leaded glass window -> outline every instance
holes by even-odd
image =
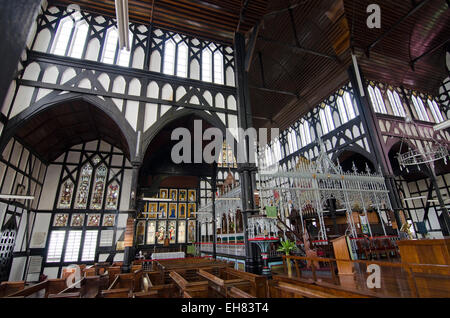
[[[176,221],[169,221],[168,224],[168,236],[171,244],[176,243]]]
[[[48,263],[53,262],[60,262],[64,245],[66,231],[52,231],[50,237],[50,239],[47,251],[47,260],[46,260]]]
[[[188,48],[186,44],[182,43],[178,45],[177,66],[177,76],[182,77],[187,77],[188,63]]]
[[[82,254],[81,261],[94,261],[95,257],[95,253],[97,245],[97,242],[98,230],[89,230],[85,232],[83,248]]]
[[[108,188],[106,200],[106,204],[105,209],[112,210],[117,209],[118,204],[119,192],[120,188],[119,184],[115,181],[108,186]]]
[[[164,244],[164,240],[166,235],[166,221],[159,221],[158,224],[158,230],[156,234],[157,240],[157,244]]]
[[[436,123],[440,123],[444,121],[444,119],[438,105],[434,100],[428,99],[427,102],[431,111],[433,116]]]
[[[186,221],[178,221],[178,243],[185,243],[186,241]]]
[[[420,120],[425,121],[429,121],[429,118],[422,100],[420,97],[417,97],[413,95],[412,94],[411,98],[413,102],[415,109]]]
[[[71,17],[67,17],[61,21],[57,31],[57,35],[53,46],[52,53],[58,55],[62,55],[62,56],[66,55],[67,47],[69,43],[74,23],[73,19]]]
[[[71,230],[73,231],[69,231],[69,233],[65,250],[64,262],[76,262],[78,259],[82,234],[82,230]]]
[[[60,196],[58,202],[58,209],[66,209],[70,208],[71,203],[74,189],[74,185],[72,181],[68,178],[62,185],[60,189]]]
[[[389,88],[387,91],[388,98],[392,108],[393,112],[395,116],[405,117],[405,112],[399,96],[397,92],[395,91],[391,91]]]
[[[149,221],[147,225],[147,234],[146,243],[150,245],[151,244],[155,244],[156,226],[156,222],[154,221]]]
[[[106,41],[105,42],[104,46],[102,62],[105,63],[110,64],[114,64],[115,57],[118,44],[118,33],[116,28],[111,28],[107,33]]]
[[[206,82],[212,82],[212,53],[209,48],[205,48],[202,53],[202,80]]]
[[[214,83],[219,84],[224,84],[223,67],[223,56],[221,52],[217,50],[214,54]]]
[[[74,39],[71,48],[70,56],[74,58],[81,58],[83,53],[84,48],[89,27],[85,21],[82,21],[77,23],[74,34]]]
[[[103,164],[96,169],[93,191],[90,206],[91,209],[97,209],[97,210],[102,208],[103,198],[107,173],[107,169],[105,165]]]
[[[170,75],[174,75],[175,63],[175,52],[176,46],[172,39],[170,39],[166,41],[165,45],[164,58],[163,73],[166,74]]]
[[[89,193],[90,182],[92,173],[92,166],[88,163],[82,167],[77,193],[75,205],[75,209],[85,209],[87,208],[87,204]]]

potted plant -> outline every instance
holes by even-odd
[[[296,249],[296,245],[295,242],[291,241],[287,239],[288,240],[280,241],[281,245],[278,249],[277,251],[282,252],[284,252],[286,256],[290,255],[291,251],[292,251]],[[288,271],[288,276],[291,277],[292,277],[292,272],[290,259],[286,258]]]

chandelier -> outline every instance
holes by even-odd
[[[443,159],[445,164],[447,164],[447,157],[449,157],[449,153],[448,149],[446,145],[439,142],[433,138],[431,143],[427,144],[422,150],[409,148],[407,152],[401,153],[404,140],[406,139],[403,134],[401,145],[396,157],[399,163],[401,170],[406,169],[407,172],[409,172],[408,167],[413,166],[417,166],[418,170],[420,170],[420,165],[423,164],[432,163],[437,161]],[[406,122],[407,124],[411,121],[407,118]]]

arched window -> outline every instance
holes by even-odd
[[[89,28],[86,22],[85,21],[81,21],[76,24],[74,35],[74,39],[71,48],[70,56],[74,58],[81,58],[82,56]]]
[[[212,53],[209,48],[205,48],[202,52],[202,80],[208,82],[212,82]]]
[[[57,31],[57,33],[53,47],[51,52],[54,54],[59,55],[65,56],[72,32],[72,31],[74,24],[73,18],[69,16],[65,18],[61,21]]]
[[[77,194],[75,204],[75,209],[86,209],[89,195],[90,183],[92,172],[92,166],[89,164],[85,164],[81,170],[81,174],[78,186]]]
[[[175,52],[176,46],[172,39],[170,39],[165,42],[164,55],[163,73],[166,74],[170,75],[174,75],[175,65]]]
[[[347,113],[347,111],[345,107],[343,98],[340,95],[337,99],[337,103],[339,111],[340,117],[341,117],[341,121],[343,124],[347,122],[349,119]]]
[[[319,115],[322,126],[323,133],[326,134],[331,131],[335,129],[335,128],[332,116],[331,109],[329,105],[326,105],[325,108],[321,108],[319,112]]]
[[[131,48],[131,44],[130,45],[130,50],[128,50],[125,48],[121,49],[118,54],[117,65],[125,67],[129,67],[130,59]],[[129,32],[129,39],[130,43],[134,43],[133,42],[133,36],[132,32]]]
[[[306,120],[300,125],[300,134],[302,145],[303,147],[311,143],[311,138],[309,124]]]
[[[178,45],[177,66],[177,76],[182,77],[187,77],[188,65],[188,48],[187,46],[184,42]]]
[[[429,106],[433,116],[436,123],[440,123],[444,121],[444,119],[438,105],[434,100],[428,99],[427,102]]]
[[[425,121],[429,121],[429,118],[422,100],[420,97],[417,97],[413,95],[411,95],[411,98],[413,102],[415,109],[419,118],[419,120]]]
[[[395,91],[392,92],[389,88],[389,90],[387,90],[388,98],[392,108],[395,116],[405,117],[405,112],[399,96],[397,92]]]
[[[374,109],[377,113],[387,114],[387,112],[381,93],[378,87],[375,87],[375,90],[370,84],[368,88],[370,98]]]
[[[102,62],[105,63],[110,64],[114,64],[117,49],[118,45],[118,33],[116,28],[111,28],[107,33],[107,34],[104,47],[103,54]]]
[[[105,185],[107,174],[107,170],[106,166],[103,164],[96,169],[92,195],[90,204],[90,208],[93,209],[97,209],[97,210],[102,208],[104,189],[105,191]]]
[[[219,84],[224,84],[224,78],[223,74],[224,72],[223,61],[223,57],[222,53],[218,50],[214,53],[214,83]]]

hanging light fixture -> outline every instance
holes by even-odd
[[[126,48],[129,52],[130,48],[129,33],[129,19],[128,0],[115,0],[116,14],[117,20],[117,24],[119,36],[119,48],[122,49]]]
[[[447,147],[445,144],[441,143],[433,138],[430,143],[426,143],[425,148],[420,149],[409,149],[409,145],[407,152],[402,153],[403,144],[406,139],[404,132],[402,138],[400,148],[396,156],[400,166],[401,170],[405,169],[409,173],[408,167],[412,166],[416,166],[420,172],[420,164],[432,163],[442,159],[446,165],[447,163],[447,157],[449,157],[449,152]],[[407,125],[411,123],[411,119],[407,117],[404,123]],[[416,126],[416,123],[413,124]],[[416,129],[418,131],[417,126]]]

